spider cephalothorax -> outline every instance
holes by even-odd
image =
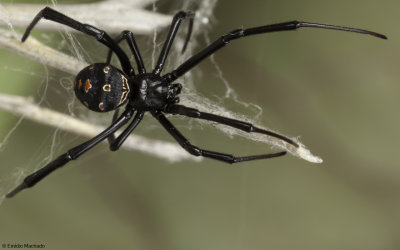
[[[148,111],[155,110],[160,110],[165,109],[166,105],[179,102],[179,98],[175,96],[180,93],[181,85],[179,84],[172,84],[168,83],[165,79],[159,76],[152,73],[144,73],[133,77],[132,82],[132,92],[129,98],[129,105],[138,110]]]
[[[6,196],[11,197],[24,189],[34,185],[56,169],[77,158],[103,140],[108,139],[111,151],[117,150],[141,121],[145,112],[150,112],[184,149],[192,155],[210,158],[229,163],[234,163],[283,156],[286,152],[236,157],[232,155],[199,148],[191,144],[174,126],[164,114],[166,113],[207,120],[242,130],[249,133],[257,133],[277,138],[281,140],[283,144],[288,143],[295,147],[300,147],[297,143],[291,139],[271,131],[257,127],[249,123],[226,117],[204,112],[178,104],[179,100],[177,96],[180,92],[182,85],[172,82],[231,41],[245,36],[296,29],[306,27],[332,29],[367,34],[386,39],[384,35],[364,30],[331,25],[294,21],[243,29],[234,30],[221,37],[183,63],[173,71],[162,76],[160,75],[175,36],[182,20],[190,19],[189,31],[184,47],[185,48],[190,37],[194,16],[193,12],[179,12],[174,16],[170,29],[156,65],[151,73],[147,73],[132,32],[124,30],[120,35],[113,39],[104,31],[90,25],[81,23],[47,7],[39,12],[28,27],[22,38],[22,43],[26,39],[37,22],[42,18],[63,24],[94,37],[109,48],[110,52],[105,63],[98,63],[88,66],[78,74],[74,83],[74,88],[77,98],[86,106],[93,111],[104,112],[117,109],[111,125],[105,130],[90,140],[71,149],[41,169],[26,177],[23,182]],[[127,42],[135,58],[139,73],[136,75],[128,57],[118,44],[123,40]],[[116,54],[121,65],[122,71],[110,65],[112,52]],[[113,133],[132,120],[125,130],[116,138]],[[124,112],[118,117],[118,108],[126,103]]]

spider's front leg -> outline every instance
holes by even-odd
[[[215,115],[210,113],[202,112],[196,109],[187,107],[182,105],[175,104],[171,105],[168,105],[165,111],[171,114],[179,115],[206,120],[216,122],[232,127],[239,129],[248,133],[257,133],[266,135],[274,137],[286,142],[287,143],[291,144],[297,148],[300,146],[297,143],[291,139],[284,136],[271,131],[259,128],[250,123],[230,118],[218,115]]]
[[[378,33],[362,29],[340,26],[325,24],[314,23],[299,21],[289,21],[291,22],[286,22],[262,26],[245,29],[237,29],[230,32],[222,36],[218,39],[196,54],[191,57],[171,72],[163,76],[168,82],[172,82],[187,72],[208,57],[224,47],[232,41],[244,37],[261,34],[275,32],[285,31],[296,30],[300,28],[317,28],[337,30],[350,32],[371,35],[383,39],[387,39],[386,36]]]
[[[44,167],[33,173],[25,178],[22,183],[9,193],[5,196],[9,199],[24,189],[29,188],[33,186],[37,183],[55,170],[63,166],[70,161],[76,159],[83,154],[108,137],[120,128],[130,120],[134,111],[132,110],[127,110],[110,126],[105,130],[95,137],[88,141],[67,151],[67,152],[48,164]]]
[[[290,144],[297,148],[300,146],[297,143],[291,139],[284,136],[271,131],[259,128],[250,123],[234,119],[213,114],[199,111],[199,110],[181,105],[174,104],[167,106],[165,111],[172,114],[176,115],[176,114],[194,118],[202,119],[212,121],[232,127],[239,129],[248,133],[258,133],[267,135],[273,137],[277,138]]]
[[[235,163],[247,161],[277,157],[285,155],[287,153],[284,151],[275,153],[258,155],[246,156],[238,157],[228,154],[212,151],[201,149],[191,144],[176,128],[160,111],[153,111],[152,114],[162,125],[186,151],[195,156],[201,156],[221,161],[228,163]]]

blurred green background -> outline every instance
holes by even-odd
[[[398,156],[399,144],[400,70],[399,1],[313,1],[273,0],[255,1],[220,0],[214,12],[210,36],[211,40],[235,28],[251,27],[294,19],[363,28],[383,33],[390,38],[386,41],[367,36],[342,32],[312,29],[255,36],[236,41],[216,54],[215,59],[229,83],[243,101],[257,104],[264,110],[259,123],[290,136],[300,136],[301,141],[325,161],[321,164],[313,164],[291,156],[239,164],[233,166],[207,159],[199,163],[183,162],[171,164],[149,155],[121,150],[115,153],[109,152],[107,145],[100,145],[66,167],[54,173],[32,189],[24,191],[13,199],[4,200],[0,207],[0,243],[30,243],[45,244],[47,249],[162,249],[166,250],[283,249],[349,249],[400,250],[400,161]],[[87,139],[23,119],[0,153],[1,189],[9,189],[16,185],[16,174],[23,170],[26,174],[42,164],[49,155],[53,158]],[[75,77],[0,49],[0,92],[41,98],[46,80],[49,86],[42,105],[66,113],[74,94],[66,89]],[[270,148],[238,137],[230,138],[211,128],[187,125],[190,119],[172,119],[192,142],[200,147],[241,155],[254,152],[261,153]],[[216,100],[226,91],[213,65],[209,60],[196,68],[194,83],[200,94]],[[173,141],[148,115],[145,122],[134,132],[145,136]],[[0,110],[0,140],[4,138],[20,118]],[[33,35],[57,48],[61,45],[59,33],[36,31]],[[100,44],[90,45],[93,40],[77,35],[91,58],[100,59],[97,50],[106,51]],[[138,36],[139,45],[147,59],[151,54],[151,36]],[[179,5],[173,1],[159,1],[159,10],[172,14]],[[226,107],[238,113],[256,113],[227,100]],[[206,45],[199,34],[199,48]],[[75,105],[74,112],[81,112],[82,107]],[[57,140],[51,148],[54,132]],[[158,38],[161,43],[164,32]],[[97,118],[106,123],[107,119]]]

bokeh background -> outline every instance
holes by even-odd
[[[149,155],[121,150],[116,153],[109,152],[106,144],[101,145],[47,178],[34,188],[23,192],[12,199],[3,201],[0,207],[0,243],[30,243],[45,244],[47,249],[159,249],[167,250],[282,249],[349,249],[400,250],[400,165],[399,154],[400,132],[400,70],[399,1],[392,0],[382,1],[312,1],[274,0],[254,1],[220,0],[214,12],[209,37],[213,39],[233,29],[286,21],[295,19],[363,28],[384,33],[390,38],[386,41],[367,36],[342,32],[312,29],[250,37],[233,43],[216,54],[215,59],[229,83],[243,101],[258,104],[263,110],[259,123],[290,136],[300,136],[301,141],[325,161],[321,164],[313,164],[291,156],[230,166],[226,164],[206,159],[199,163],[189,161],[172,164]],[[24,169],[27,173],[45,161],[48,156],[55,157],[86,139],[23,119],[0,153],[2,189],[15,186],[17,169]],[[0,49],[0,92],[40,98],[43,94],[44,82],[48,80],[49,86],[43,105],[66,113],[74,93],[65,88],[75,77]],[[239,155],[270,150],[267,146],[236,137],[231,138],[211,128],[195,125],[187,119],[174,119],[178,126],[197,146]],[[194,83],[200,94],[215,100],[226,91],[212,63],[208,60],[196,68]],[[137,127],[136,134],[173,141],[154,119],[147,118],[144,125]],[[4,138],[20,118],[0,110],[0,139]],[[92,57],[106,49],[86,37],[76,35]],[[55,48],[65,49],[59,32],[35,31],[38,38],[44,32]],[[159,11],[173,14],[181,3],[163,0],[157,4]],[[222,104],[238,113],[255,114],[255,111],[226,100]],[[151,53],[151,37],[138,36],[139,45],[148,57]],[[205,46],[204,39],[199,39],[198,48]],[[82,107],[75,104],[74,108],[78,114]],[[98,121],[107,124],[107,119],[98,117]]]

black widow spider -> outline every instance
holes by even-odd
[[[104,31],[90,25],[81,23],[64,15],[50,8],[46,7],[38,13],[26,30],[22,38],[22,43],[26,40],[37,22],[43,18],[68,26],[95,38],[110,49],[106,63],[95,63],[83,69],[76,77],[74,88],[77,98],[92,111],[103,112],[114,110],[126,103],[125,111],[119,116],[116,110],[111,125],[97,136],[69,150],[39,170],[26,177],[20,185],[5,196],[9,198],[12,197],[23,189],[31,187],[55,170],[76,159],[103,140],[108,139],[112,151],[118,150],[125,140],[141,121],[145,112],[149,111],[184,149],[193,155],[206,157],[229,163],[232,163],[283,156],[286,152],[238,157],[232,155],[201,149],[191,144],[162,113],[166,113],[208,120],[236,128],[243,131],[263,134],[277,138],[296,147],[300,146],[295,141],[273,132],[256,127],[249,123],[200,111],[192,108],[176,104],[180,101],[177,96],[182,88],[181,84],[173,82],[209,56],[226,45],[232,40],[251,35],[288,30],[293,30],[304,27],[331,29],[366,34],[385,39],[384,35],[365,30],[324,24],[294,21],[280,23],[245,29],[236,29],[224,35],[187,60],[174,70],[164,75],[160,75],[174,39],[182,20],[186,19],[190,20],[188,35],[184,47],[185,48],[189,39],[193,23],[194,13],[181,11],[175,15],[155,68],[151,73],[147,73],[133,35],[131,31],[124,31],[117,37],[113,39]],[[137,75],[127,56],[117,43],[126,40],[134,56],[138,69]],[[112,52],[116,54],[122,67],[122,71],[109,64]],[[115,139],[114,133],[133,117],[132,121],[124,131]]]

